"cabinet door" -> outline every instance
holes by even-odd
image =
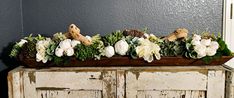
[[[206,71],[167,71],[151,71],[153,70],[148,71],[144,70],[145,71],[139,71],[136,70],[132,71],[128,71],[126,74],[126,97],[129,98],[205,98],[205,96],[207,88],[207,82],[208,80]]]
[[[15,95],[9,98],[115,98],[116,96],[116,71],[110,70],[102,70],[98,71],[92,70],[93,71],[75,69],[75,71],[71,70],[65,71],[61,71],[58,69],[55,70],[48,70],[44,71],[32,70],[24,70],[13,72],[12,72],[8,75],[12,77],[18,81],[12,81],[8,83],[14,84],[12,87],[14,91],[12,91],[12,93],[16,93],[20,95],[12,94]]]

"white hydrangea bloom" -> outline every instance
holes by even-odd
[[[105,56],[109,58],[113,56],[115,54],[114,47],[112,46],[107,46],[106,48],[105,46],[104,52]]]
[[[64,50],[60,48],[57,47],[55,51],[55,55],[59,57],[62,57],[64,52]]]
[[[139,57],[144,57],[142,58],[148,62],[152,62],[153,60],[153,56],[155,56],[155,57],[158,61],[161,57],[159,51],[160,51],[160,47],[156,44],[151,42],[147,39],[140,38],[138,39],[141,45],[136,47],[136,52]]]
[[[28,41],[24,39],[20,39],[22,40],[18,43],[19,47],[22,47],[24,44],[28,42]]]
[[[73,47],[73,49],[76,45],[81,44],[81,42],[77,40],[72,40],[71,45]]]
[[[119,40],[121,41],[116,42],[114,48],[115,46],[115,52],[120,55],[126,55],[127,51],[128,51],[129,47],[128,43],[124,40]]]
[[[72,47],[71,44],[71,39],[67,39],[65,40],[60,42],[59,47],[65,50],[66,50],[71,47]]]
[[[209,46],[211,42],[211,39],[201,39],[201,44],[206,45],[204,46]]]
[[[201,40],[201,36],[200,35],[194,34],[192,38],[192,40],[200,41]]]
[[[219,45],[217,41],[213,41],[210,43],[210,47],[217,50],[219,47]]]
[[[193,45],[200,45],[201,44],[200,40],[192,40],[191,43]]]
[[[74,49],[73,48],[78,44],[80,44],[80,41],[79,41],[68,39],[65,40],[60,42],[58,47],[56,48],[55,52],[56,56],[61,57],[64,55],[69,56],[73,56],[74,54]]]
[[[73,56],[74,54],[74,50],[71,46],[71,48],[69,48],[65,51],[67,56]]]
[[[38,62],[43,61],[41,62],[46,63],[48,61],[48,57],[46,55],[46,50],[50,44],[52,40],[50,38],[46,38],[45,40],[38,41],[36,44],[36,48],[37,52],[36,57],[36,61]]]
[[[198,54],[197,57],[197,58],[201,58],[206,56],[206,46],[202,44],[194,46],[194,49],[197,54]]]
[[[206,55],[211,56],[215,55],[216,53],[216,49],[210,48],[212,47],[207,47],[206,50]]]

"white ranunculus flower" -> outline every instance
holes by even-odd
[[[67,56],[73,56],[74,54],[74,49],[72,48],[68,48],[65,52]]]
[[[72,40],[71,42],[71,46],[74,48],[76,45],[81,44],[81,42],[77,40]]]
[[[143,56],[144,57],[142,58],[148,62],[152,62],[154,60],[153,55],[147,55]]]
[[[109,58],[113,56],[115,54],[114,47],[112,46],[107,46],[106,48],[105,46],[104,52],[105,56]]]
[[[42,60],[43,60],[43,56],[38,53],[36,55],[36,61],[39,62]]]
[[[206,46],[209,46],[211,42],[211,39],[202,39],[201,41],[201,45],[202,44]]]
[[[84,36],[90,41],[92,41],[92,38],[89,36]]]
[[[114,48],[115,46],[115,52],[120,55],[126,55],[127,51],[128,51],[129,47],[128,43],[124,40],[119,40],[121,41],[116,42]]]
[[[206,53],[200,52],[199,54],[198,52],[197,58],[202,58],[206,56]]]
[[[136,52],[137,54],[140,58],[143,57],[145,61],[150,62],[154,61],[153,60],[153,56],[155,56],[155,57],[158,61],[161,57],[160,56],[159,50],[160,52],[160,47],[156,44],[151,42],[147,39],[141,39],[139,40],[141,45],[136,47]]]
[[[67,39],[65,40],[60,42],[59,44],[60,48],[64,49],[65,50],[71,47],[72,47],[71,44],[71,39]]]
[[[192,39],[197,41],[201,40],[201,36],[196,34],[194,34],[192,38]]]
[[[18,44],[21,48],[24,44],[28,42],[28,41],[24,39],[21,39],[21,40]]]
[[[59,57],[62,57],[64,52],[64,50],[60,48],[57,47],[55,51],[55,55]]]
[[[219,47],[219,46],[218,42],[214,41],[213,40],[210,44],[210,47],[217,50]]]
[[[210,48],[212,47],[207,47],[206,50],[206,55],[211,56],[215,55],[216,53],[216,49]]]
[[[202,44],[200,45],[196,45],[194,48],[195,52],[198,54],[197,57],[197,58],[201,58],[206,56],[206,46]]]
[[[200,40],[192,40],[191,43],[193,45],[200,45],[201,44]]]

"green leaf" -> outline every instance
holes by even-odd
[[[204,57],[201,59],[206,63],[204,64],[208,64],[213,60],[212,57],[208,56]]]

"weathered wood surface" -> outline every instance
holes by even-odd
[[[141,90],[137,92],[137,98],[206,98],[205,91],[188,91],[190,90],[182,91],[177,91],[173,90],[169,91],[158,91],[156,90],[148,91]]]
[[[117,66],[194,66],[194,65],[198,66],[207,65],[212,66],[216,65],[221,65],[223,64],[232,58],[232,56],[222,56],[220,59],[214,60],[208,64],[207,64],[201,60],[197,59],[190,59],[179,56],[180,57],[163,57],[159,60],[154,60],[153,62],[149,63],[145,61],[141,58],[136,59],[132,59],[128,57],[123,57],[117,56],[110,58],[106,58],[104,57],[99,60],[90,60],[80,61],[75,58],[71,58],[70,62],[67,64],[60,64],[59,66],[51,62],[48,62],[45,64],[41,62],[35,62],[37,61],[33,58],[29,58],[25,59],[24,56],[20,58],[21,63],[27,67],[33,67],[31,68],[38,67],[49,67],[54,66],[61,67],[65,66],[66,67],[75,67],[80,66],[78,67],[85,66],[93,67],[100,66],[110,67]]]
[[[158,67],[92,67],[74,67],[64,68],[54,67],[42,69],[26,68],[20,67],[16,69],[9,72],[8,78],[9,94],[9,98],[224,98],[224,87],[225,77],[224,68],[220,66],[175,66],[171,67],[165,66],[160,66]]]
[[[83,90],[79,91],[80,90],[76,91],[78,90],[38,90],[37,93],[37,97],[34,98],[102,98],[102,92],[100,90],[92,91],[87,91]]]
[[[116,71],[110,70],[101,70],[103,71],[95,70],[80,70],[78,69],[74,71],[68,71],[70,72],[55,70],[51,70],[49,71],[43,70],[27,69],[19,68],[9,72],[8,78],[9,90],[9,98],[115,98],[116,96]],[[61,95],[65,95],[62,97],[57,97]]]
[[[208,81],[207,85],[208,83],[207,90],[207,98],[224,98],[225,86],[225,71],[219,70],[210,70],[208,73]]]

